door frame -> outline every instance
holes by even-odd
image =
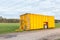
[[[44,29],[48,29],[48,22],[44,22],[43,27],[44,25]],[[47,28],[45,28],[45,25],[47,25]]]

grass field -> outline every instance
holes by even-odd
[[[60,28],[60,23],[56,23],[55,26],[56,28]]]
[[[19,23],[0,23],[0,34],[4,33],[15,32],[15,30],[19,28]]]
[[[0,23],[0,34],[4,33],[8,33],[11,32],[9,33],[13,32],[17,32],[15,30],[19,28],[19,23]],[[56,23],[55,26],[56,24],[56,28],[60,28],[60,23]]]

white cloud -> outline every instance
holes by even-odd
[[[22,13],[31,12],[31,13],[39,13],[39,14],[52,15],[56,17],[56,19],[60,19],[59,17],[60,17],[60,0],[0,0],[0,15],[6,16],[10,18],[11,17],[12,18],[12,16],[7,16],[7,15],[13,15],[14,17],[16,16],[17,17],[22,14]],[[17,14],[18,16],[16,16]],[[15,16],[14,15],[15,15]]]

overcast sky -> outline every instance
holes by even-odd
[[[60,19],[60,0],[0,0],[0,16],[2,16],[8,18],[19,18],[19,15],[29,12],[27,13],[36,13],[40,14],[49,15],[55,16],[56,19]]]

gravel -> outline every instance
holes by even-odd
[[[0,35],[0,40],[60,40],[60,31],[59,33],[60,28],[56,28],[58,29],[50,29],[40,30],[28,31],[21,32],[13,33],[6,34]]]

